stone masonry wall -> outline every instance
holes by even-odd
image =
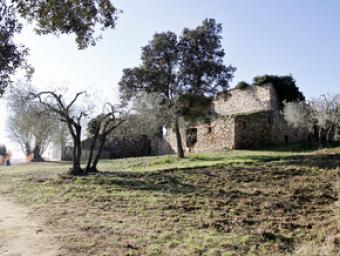
[[[138,138],[111,139],[107,144],[101,154],[101,159],[111,159],[129,157],[148,156],[152,154],[151,149],[151,143],[150,139],[146,136],[141,136]],[[69,161],[73,159],[72,150],[73,152],[73,147],[63,147],[62,152],[62,161]],[[91,140],[82,141],[83,147],[81,160],[87,160],[90,152],[89,147],[90,149]],[[95,154],[97,151],[95,149]]]
[[[235,147],[241,149],[251,148],[255,148],[268,145],[279,145],[294,142],[298,142],[306,139],[308,134],[307,131],[289,127],[287,123],[279,112],[267,111],[244,115],[239,115],[235,117]]]
[[[186,152],[197,152],[220,151],[237,148],[241,149],[252,148],[268,145],[276,145],[305,140],[307,135],[305,131],[294,129],[288,126],[280,112],[278,98],[275,90],[271,84],[261,86],[253,86],[243,89],[234,89],[226,93],[220,95],[213,101],[212,108],[212,112],[216,115],[214,120],[208,125],[202,124],[192,128],[197,128],[197,141],[190,149],[186,145],[186,137],[185,128],[181,131],[184,148]],[[165,139],[171,149],[168,153],[176,152],[176,139],[175,134],[172,130],[168,130]]]
[[[218,151],[237,148],[241,142],[243,135],[242,135],[238,135],[236,142],[236,135],[239,131],[240,127],[236,127],[235,119],[241,121],[242,117],[238,117],[236,116],[251,114],[261,112],[276,111],[278,108],[278,102],[275,90],[271,84],[261,86],[253,86],[243,89],[236,89],[230,90],[226,95],[225,93],[220,95],[213,101],[212,108],[212,112],[215,113],[216,117],[211,123],[210,125],[197,125],[197,142],[190,150],[185,144],[185,129],[181,131],[184,148],[186,152],[195,152]],[[173,152],[176,152],[176,138],[173,131],[169,130],[165,138]],[[262,120],[256,121],[256,117],[250,117],[254,125],[260,127]],[[268,132],[266,139],[271,138],[271,130],[266,129],[263,133]],[[255,133],[249,130],[249,137]],[[261,129],[255,128],[256,132]],[[245,134],[246,133],[241,131],[241,134]],[[249,144],[247,141],[245,144]]]
[[[278,107],[278,102],[277,98],[276,93],[273,87],[269,84],[270,85],[258,86],[251,86],[247,88],[243,89],[235,89],[231,90],[228,94],[219,95],[213,103],[213,108],[214,112],[218,115],[234,115],[264,111],[276,110]]]
[[[293,142],[297,142],[301,141],[306,140],[308,136],[308,132],[306,129],[302,129],[294,128],[290,127],[284,119],[284,117],[279,113],[273,113],[273,117],[272,138],[273,144],[283,144]]]
[[[226,117],[221,117],[217,119],[212,121],[209,125],[200,125],[195,127],[197,130],[197,141],[193,147],[189,148],[186,144],[186,136],[184,128],[181,131],[183,145],[185,152],[191,152],[196,153],[210,151],[221,151],[234,148],[234,118],[228,116]],[[177,146],[176,141],[176,137],[174,132],[169,129],[165,137],[165,138],[174,152],[176,152]]]
[[[264,112],[259,112],[245,115],[241,115],[235,116],[235,148],[240,149],[256,148],[262,146],[269,145],[273,143],[272,138],[273,116],[271,111]]]

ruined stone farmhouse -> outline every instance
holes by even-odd
[[[221,94],[216,97],[213,102],[211,111],[213,115],[211,122],[207,124],[201,124],[181,130],[185,152],[191,152],[222,151],[230,149],[249,149],[269,145],[276,145],[300,141],[304,140],[307,136],[306,132],[289,127],[283,117],[280,108],[280,104],[275,89],[271,84],[257,86],[251,86],[241,89],[233,89],[226,93]],[[176,139],[174,131],[168,130],[165,136],[165,139],[172,149],[176,152]]]
[[[252,149],[268,145],[277,145],[305,140],[308,134],[298,129],[294,129],[288,126],[283,117],[280,108],[280,104],[275,90],[273,86],[271,84],[258,86],[251,86],[241,89],[233,89],[216,97],[213,102],[209,112],[212,113],[210,123],[206,123],[195,126],[183,128],[181,132],[185,152],[196,152],[223,151],[233,149]],[[127,157],[158,155],[172,154],[176,152],[176,139],[175,134],[172,129],[168,129],[164,136],[155,136],[150,138],[143,134],[138,138],[112,139],[107,143],[100,158],[108,159]],[[72,160],[72,147],[63,147],[61,160]],[[85,140],[83,143],[83,152],[82,159],[86,160],[88,156],[90,140]]]

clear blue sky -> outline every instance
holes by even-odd
[[[30,61],[36,70],[33,79],[34,83],[41,87],[52,86],[69,86],[72,91],[90,87],[92,91],[100,91],[102,95],[108,99],[117,98],[117,84],[121,76],[121,69],[138,65],[142,46],[149,41],[154,33],[171,30],[179,34],[185,27],[194,27],[200,24],[207,17],[214,18],[223,25],[223,45],[226,52],[225,63],[235,65],[237,69],[232,85],[242,80],[250,82],[255,75],[274,74],[280,75],[291,74],[296,78],[298,85],[308,98],[319,96],[320,94],[340,92],[340,0],[174,0],[113,0],[114,5],[125,12],[118,19],[117,29],[108,31],[103,34],[103,39],[95,46],[83,51],[78,51],[72,36],[63,36],[59,38],[52,36],[36,36],[28,25],[23,32],[16,40],[22,42],[31,49]],[[4,127],[0,129],[0,139],[4,137]]]
[[[340,1],[336,0],[236,0],[142,0],[116,0],[112,2],[124,12],[119,19],[117,29],[105,32],[101,41],[96,46],[84,51],[78,51],[72,37],[64,36],[58,39],[51,36],[36,37],[28,27],[19,39],[25,43],[32,50],[30,59],[36,70],[34,81],[39,83],[51,81],[60,86],[64,80],[73,88],[86,88],[90,87],[104,91],[105,97],[117,94],[117,85],[123,68],[138,65],[140,56],[140,48],[148,42],[154,33],[170,30],[179,33],[186,27],[195,27],[206,17],[214,18],[223,25],[223,45],[226,51],[225,63],[236,66],[237,70],[233,84],[241,80],[251,81],[254,76],[268,73],[282,75],[291,73],[296,78],[298,85],[308,98],[328,92],[330,93],[340,91]]]

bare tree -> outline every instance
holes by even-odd
[[[87,111],[83,109],[76,109],[75,104],[81,95],[85,95],[87,91],[78,92],[67,104],[62,94],[59,94],[53,91],[43,91],[38,93],[31,93],[31,96],[47,108],[50,112],[57,114],[60,118],[62,122],[65,122],[71,135],[73,142],[73,166],[68,173],[71,175],[80,175],[84,174],[84,170],[81,167],[81,161],[82,147],[81,143],[82,131],[82,119],[88,115]]]
[[[284,112],[284,116],[288,124],[296,128],[306,129],[317,142],[319,147],[326,146],[330,146],[334,139],[335,133],[340,124],[340,93],[335,95],[323,95],[320,97],[312,100],[307,103],[305,102],[293,102],[285,103]]]
[[[91,141],[90,152],[87,164],[86,171],[89,172],[97,172],[97,165],[99,161],[102,152],[105,144],[109,135],[118,127],[126,121],[126,120],[117,110],[112,104],[106,103],[104,107],[103,113],[99,115],[95,118],[90,121],[88,125],[89,132],[92,136]],[[99,144],[98,149],[95,154],[95,149],[98,142]]]
[[[317,124],[319,128],[319,137],[320,145],[324,143],[328,147],[330,146],[334,138],[336,129],[339,125],[340,121],[340,93],[335,95],[323,95],[317,99],[313,99],[310,103],[314,113],[314,118],[317,120]]]

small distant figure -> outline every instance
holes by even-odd
[[[11,152],[7,150],[6,146],[2,145],[0,145],[0,164],[3,165],[10,166],[11,164],[10,160],[12,156]]]
[[[11,166],[10,157],[11,159],[11,154],[9,154],[5,157],[6,161],[6,166]]]

